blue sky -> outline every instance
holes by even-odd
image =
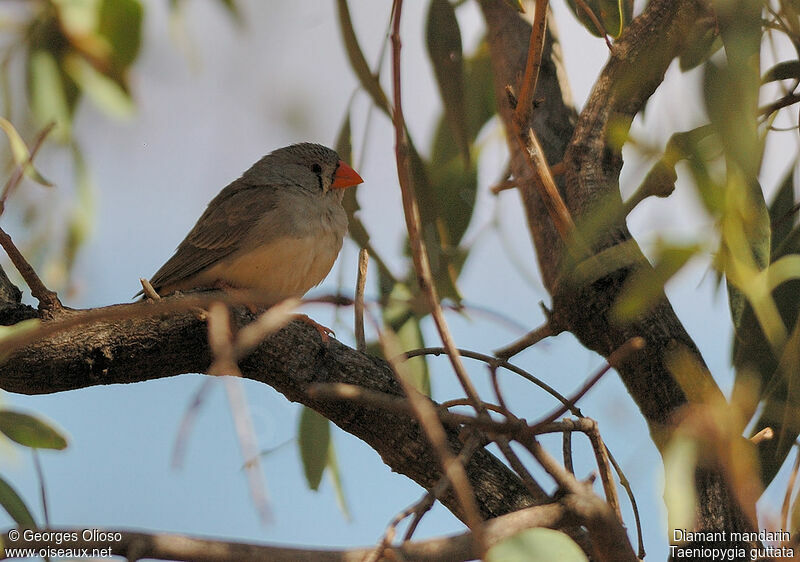
[[[87,103],[80,109],[75,130],[95,179],[96,212],[93,235],[81,253],[75,272],[76,293],[65,304],[83,308],[125,302],[138,290],[138,277],[148,277],[168,258],[209,201],[225,185],[271,149],[303,140],[332,145],[356,82],[347,63],[337,28],[333,2],[296,3],[241,1],[246,26],[238,29],[215,2],[187,3],[181,25],[172,28],[162,2],[147,2],[143,50],[131,76],[138,111],[130,121],[112,121]],[[262,526],[251,502],[223,385],[216,383],[208,394],[187,443],[183,468],[172,469],[170,460],[181,418],[202,380],[198,374],[139,384],[98,387],[47,396],[4,395],[7,404],[46,415],[72,437],[68,451],[43,455],[52,524],[62,526],[132,528],[304,545],[353,546],[375,544],[393,516],[424,493],[416,484],[384,467],[377,453],[338,429],[334,436],[352,521],[341,516],[329,481],[316,493],[306,489],[295,442],[299,408],[265,385],[243,381],[261,449],[283,445],[263,460],[274,520]],[[530,329],[543,320],[538,301],[549,301],[539,281],[529,282],[503,250],[508,245],[522,259],[525,272],[537,278],[533,251],[516,193],[506,192],[496,199],[486,191],[505,165],[502,132],[496,124],[483,132],[478,211],[466,239],[477,241],[459,284],[467,301],[498,311]],[[608,374],[580,403],[584,413],[598,420],[605,439],[629,477],[640,505],[648,554],[658,560],[667,554],[661,462],[643,420],[615,373]],[[359,192],[363,218],[375,244],[400,269],[402,210],[394,168],[392,132],[386,119],[376,112],[364,145],[367,101],[364,94],[357,96],[353,111],[356,157],[353,163],[366,182]],[[732,378],[728,364],[730,334],[725,293],[716,290],[705,263],[695,262],[667,288],[678,314],[698,344],[720,385],[728,391]],[[437,91],[424,52],[424,2],[407,2],[403,22],[404,109],[417,145],[427,147],[439,108]],[[563,334],[520,355],[518,363],[568,395],[604,361]],[[688,237],[710,232],[689,189],[680,186],[669,200],[646,201],[630,216],[630,226],[646,250],[658,235]],[[701,109],[690,106],[696,81],[673,71],[648,108],[648,121],[635,123],[636,134],[663,145],[670,132],[691,126],[700,119]],[[606,56],[605,44],[580,28],[560,3],[555,3],[568,72],[578,105],[583,102]],[[522,334],[479,316],[448,316],[459,346],[487,353]],[[377,58],[391,2],[350,1],[359,37],[370,61]],[[513,411],[530,420],[550,411],[554,404],[531,386],[504,374],[501,381]],[[38,505],[37,485],[27,454],[5,447],[0,469],[30,503]],[[59,190],[36,195],[45,204],[59,205],[69,198],[73,176],[66,159],[51,149],[38,164]],[[312,295],[354,288],[357,248],[347,241],[336,268]],[[418,538],[462,531],[463,526],[439,505],[422,521]],[[431,359],[434,397],[442,401],[460,393],[444,359]],[[467,52],[481,36],[480,15],[472,2],[458,9]],[[336,329],[341,340],[352,345],[350,309],[341,311],[337,324],[328,308],[314,307],[309,314]],[[630,194],[646,170],[628,150],[621,190]],[[594,468],[587,441],[575,439],[578,476],[586,477]],[[483,365],[468,364],[480,390],[492,396]],[[503,236],[485,227],[497,212],[501,218]],[[439,342],[432,325],[424,326],[429,344]],[[627,500],[623,498],[627,527],[634,529]],[[544,439],[558,453],[558,440]],[[373,277],[367,290],[376,293]]]

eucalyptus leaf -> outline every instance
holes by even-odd
[[[604,32],[614,38],[618,38],[628,23],[633,19],[633,0],[585,0],[584,4],[601,24],[604,29],[598,29],[594,22],[594,18],[573,0],[567,0],[567,4],[580,22],[591,33],[599,37],[604,37]]]
[[[543,528],[531,528],[516,533],[492,546],[487,552],[486,557],[487,562],[588,562],[588,559],[583,551],[569,536],[560,531]]]
[[[328,456],[327,463],[328,473],[335,492],[337,503],[341,512],[349,522],[352,518],[344,491],[339,466],[332,440],[328,449]]]
[[[328,459],[330,443],[330,421],[310,408],[304,407],[301,413],[298,432],[298,445],[306,479],[310,489],[317,490],[320,484],[323,473],[328,463]]]
[[[769,206],[769,214],[771,226],[771,261],[775,261],[776,255],[780,246],[788,237],[792,231],[797,213],[793,208],[795,204],[794,179],[794,166],[785,175],[779,188]]]
[[[426,27],[426,39],[428,54],[432,64],[440,95],[451,132],[465,162],[470,162],[470,141],[465,103],[464,66],[461,35],[454,8],[448,0],[431,0],[428,11]]]
[[[130,118],[134,113],[135,108],[132,100],[129,95],[119,83],[111,78],[99,72],[87,61],[83,58],[75,55],[70,55],[65,58],[64,65],[65,70],[74,81],[98,107],[111,116],[122,119]]]
[[[35,448],[62,450],[67,447],[67,440],[61,432],[48,423],[34,416],[8,409],[1,409],[0,414],[0,431],[10,439],[24,446]]]
[[[30,160],[31,156],[27,146],[13,125],[7,119],[0,117],[0,128],[2,128],[8,138],[13,159],[18,166],[22,166],[24,174],[31,179],[42,185],[50,187],[52,183],[45,179],[33,165]]]
[[[761,80],[764,83],[783,80],[795,80],[800,81],[800,60],[795,59],[781,62],[776,64],[765,73]]]
[[[365,91],[369,94],[376,106],[391,118],[392,112],[390,105],[377,77],[371,71],[358,42],[350,15],[347,0],[337,0],[337,11],[339,19],[339,24],[349,62]]]
[[[52,134],[59,140],[65,141],[71,137],[71,131],[72,117],[74,106],[70,101],[67,91],[66,77],[61,71],[53,54],[43,49],[30,51],[27,63],[28,89],[32,112],[37,124],[44,126],[54,121],[57,125]]]
[[[36,528],[36,523],[30,511],[23,500],[9,483],[0,476],[0,504],[19,527]]]
[[[121,72],[133,63],[140,51],[143,14],[144,8],[139,0],[103,0],[99,12],[98,32],[107,40],[111,47],[110,56],[114,70]]]

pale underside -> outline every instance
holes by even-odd
[[[168,294],[175,291],[203,287],[225,286],[260,291],[259,300],[268,306],[290,297],[302,297],[307,291],[321,282],[330,271],[342,246],[342,238],[330,232],[321,232],[319,236],[299,238],[282,238],[243,253],[236,252],[193,276],[162,288],[160,294]]]

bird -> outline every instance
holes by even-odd
[[[348,224],[342,202],[345,189],[363,183],[361,176],[332,149],[316,143],[299,143],[275,150],[255,163],[239,178],[228,185],[214,198],[170,259],[151,277],[150,284],[160,296],[196,289],[225,289],[257,291],[259,304],[269,306],[291,297],[299,298],[322,281],[330,271],[342,247]]]

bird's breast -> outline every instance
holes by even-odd
[[[222,282],[233,287],[259,290],[263,292],[263,298],[269,303],[276,303],[288,297],[302,297],[307,291],[321,282],[330,271],[341,249],[346,227],[346,216],[342,210],[341,215],[305,217],[305,228],[294,228],[294,234],[270,238],[260,236],[256,228],[237,252],[208,269],[203,276],[207,283]]]

